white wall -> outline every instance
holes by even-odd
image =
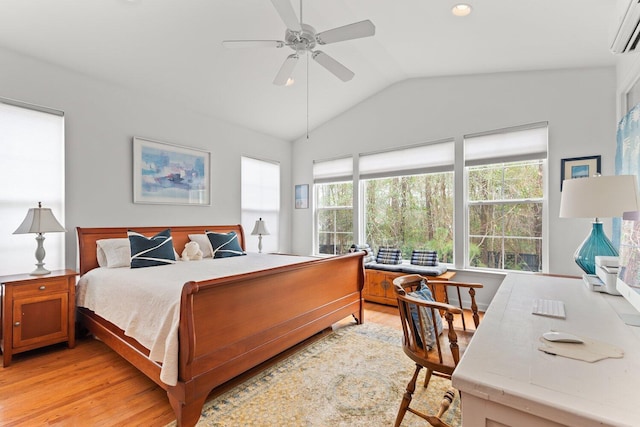
[[[294,163],[292,177],[294,184],[312,183],[312,160],[368,152],[393,147],[454,137],[459,146],[462,142],[462,135],[541,121],[549,121],[549,180],[548,184],[549,206],[549,242],[550,252],[549,273],[580,275],[581,271],[573,261],[573,253],[590,231],[590,220],[558,219],[560,196],[560,163],[562,158],[602,155],[602,174],[609,175],[614,173],[616,112],[615,99],[615,68],[595,68],[552,71],[519,72],[466,76],[411,79],[392,85],[343,114],[311,132],[310,141],[299,140],[293,146]],[[296,253],[307,254],[312,252],[313,210],[293,211],[292,249]],[[460,272],[457,278],[482,281],[491,288],[484,293],[484,303],[488,302],[501,281],[501,275],[474,274]],[[456,212],[457,220],[462,217],[462,212]],[[610,222],[605,224],[610,234]]]
[[[140,93],[79,74],[5,50],[0,49],[0,96],[65,111],[66,137],[66,222],[67,234],[66,266],[73,269],[76,265],[76,244],[75,227],[207,224],[240,224],[240,155],[278,161],[281,165],[281,196],[280,251],[289,251],[290,240],[289,227],[292,198],[290,188],[291,143],[260,134],[189,110],[160,97]],[[205,207],[133,204],[132,191],[132,139],[134,135],[171,143],[208,150],[212,152],[212,205]],[[249,248],[257,246],[253,236],[248,236],[251,230],[245,230]]]

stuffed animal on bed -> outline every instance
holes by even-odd
[[[183,261],[198,260],[203,260],[203,253],[200,248],[198,243],[194,241],[191,241],[186,244],[181,257]]]

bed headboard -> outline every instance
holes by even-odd
[[[137,232],[150,237],[165,229],[170,228],[175,250],[180,254],[189,240],[188,234],[204,234],[206,230],[221,233],[233,231],[237,233],[241,247],[246,251],[246,247],[243,229],[241,225],[235,225],[193,226],[176,226],[132,227],[113,227],[89,228],[77,227],[79,263],[80,274],[83,274],[94,268],[98,268],[96,241],[101,239],[118,238],[127,238],[127,230],[134,230]]]

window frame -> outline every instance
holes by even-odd
[[[329,185],[346,184],[348,183],[352,185],[352,202],[353,200],[353,181],[339,180],[341,181],[329,182],[320,182],[314,183],[313,189],[314,211],[314,246],[313,253],[317,256],[328,256],[337,255],[335,249],[336,246],[334,244],[334,254],[320,253],[320,241],[321,243],[320,235],[321,231],[319,229],[319,219],[321,212],[331,211],[350,210],[353,217],[354,210],[353,201],[351,206],[342,205],[323,207],[319,206],[318,200],[319,196],[318,185]],[[356,232],[352,222],[352,228],[350,233],[352,236],[352,243],[355,243]],[[324,232],[336,236],[339,234],[347,234],[347,232],[339,232],[335,230],[335,225],[334,226],[334,230],[330,233]],[[335,220],[334,224],[338,222]],[[338,241],[335,238],[334,241]]]
[[[542,207],[541,218],[542,225],[540,270],[538,273],[548,272],[549,261],[548,256],[548,230],[549,226],[548,221],[548,195],[549,191],[548,180],[548,133],[549,127],[548,122],[538,122],[525,125],[512,127],[463,136],[462,140],[463,152],[466,152],[467,141],[477,136],[484,137],[494,135],[501,137],[509,133],[531,130],[540,130],[546,134],[546,148],[543,154],[540,150],[533,149],[529,152],[521,152],[514,155],[497,155],[493,157],[485,157],[480,160],[473,160],[469,161],[463,156],[462,168],[463,176],[463,206],[464,216],[462,244],[463,252],[463,261],[459,266],[463,269],[496,272],[508,272],[512,271],[527,272],[522,270],[504,269],[506,254],[502,251],[502,268],[479,267],[471,265],[470,254],[471,245],[470,220],[470,207],[486,204],[505,206],[524,202],[541,203]],[[473,201],[469,201],[469,168],[482,165],[510,164],[528,161],[540,161],[542,170],[542,194],[540,198]],[[505,237],[514,238],[514,236],[506,236],[502,235],[503,245]],[[460,239],[455,238],[456,243],[460,243]],[[454,232],[460,227],[454,227]]]
[[[241,204],[240,208],[241,212],[241,223],[245,232],[246,250],[250,252],[258,252],[258,236],[253,236],[251,233],[255,225],[255,221],[261,218],[265,221],[267,229],[269,232],[269,238],[262,239],[263,252],[278,252],[280,248],[279,244],[281,203],[281,174],[282,174],[280,162],[271,160],[257,158],[252,156],[241,155],[241,177],[240,181],[241,193]],[[244,161],[253,162],[261,166],[272,166],[277,167],[277,183],[271,186],[277,190],[277,200],[273,205],[275,209],[265,207],[264,204],[258,203],[259,207],[256,209],[245,207],[244,199],[245,197],[245,164],[250,165]],[[252,217],[249,212],[254,213]]]
[[[14,152],[19,159],[14,158],[7,169],[7,173],[11,173],[12,169],[18,168],[26,173],[36,171],[35,180],[25,179],[23,189],[18,184],[6,187],[0,196],[4,201],[2,210],[4,232],[8,233],[0,248],[0,252],[5,254],[5,262],[0,275],[16,274],[33,270],[36,243],[33,234],[19,235],[12,234],[24,219],[28,209],[37,207],[40,201],[45,208],[50,208],[58,221],[64,226],[66,213],[65,196],[66,187],[65,176],[66,163],[65,152],[66,141],[65,134],[65,113],[59,110],[0,97],[0,106],[7,109],[8,117],[16,116],[11,122],[13,126],[24,120],[29,122],[25,131],[7,126],[6,131],[0,138],[7,138],[4,148],[11,154],[11,132],[17,132],[17,148]],[[44,244],[47,255],[44,260],[46,269],[53,270],[66,268],[66,233],[45,233],[46,240]],[[47,129],[50,133],[40,134],[43,129]],[[12,159],[7,154],[5,163]],[[46,182],[41,181],[43,176],[47,177]]]
[[[455,223],[456,207],[455,138],[442,139],[405,146],[396,147],[384,150],[358,154],[358,169],[357,182],[360,196],[358,202],[358,208],[360,213],[358,217],[359,223],[358,243],[371,243],[366,241],[366,226],[367,222],[366,203],[366,181],[376,179],[395,178],[451,172],[453,176],[452,188],[453,193],[451,222]],[[395,167],[389,167],[389,162],[385,161],[385,165],[376,164],[375,159],[385,155],[392,155]],[[444,263],[452,266],[455,262],[455,228],[452,238],[453,249],[451,262]],[[428,160],[419,164],[415,162],[414,158],[428,158]],[[369,158],[374,159],[371,163]]]

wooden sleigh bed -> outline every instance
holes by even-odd
[[[78,307],[78,322],[165,390],[180,426],[192,426],[196,424],[207,396],[216,387],[351,315],[360,323],[365,319],[361,292],[364,284],[363,252],[341,256],[314,260],[265,270],[202,281],[188,281],[182,286],[178,333],[178,380],[175,386],[166,385],[160,378],[161,364],[150,359],[148,350],[113,324],[83,307]],[[81,276],[98,266],[96,240],[122,238],[127,236],[127,228],[78,228],[79,260]],[[241,225],[218,226],[130,227],[143,235],[152,236],[169,227],[175,249],[180,255],[191,234],[202,234],[207,230],[222,233],[233,231],[237,233],[242,248],[246,249]]]

